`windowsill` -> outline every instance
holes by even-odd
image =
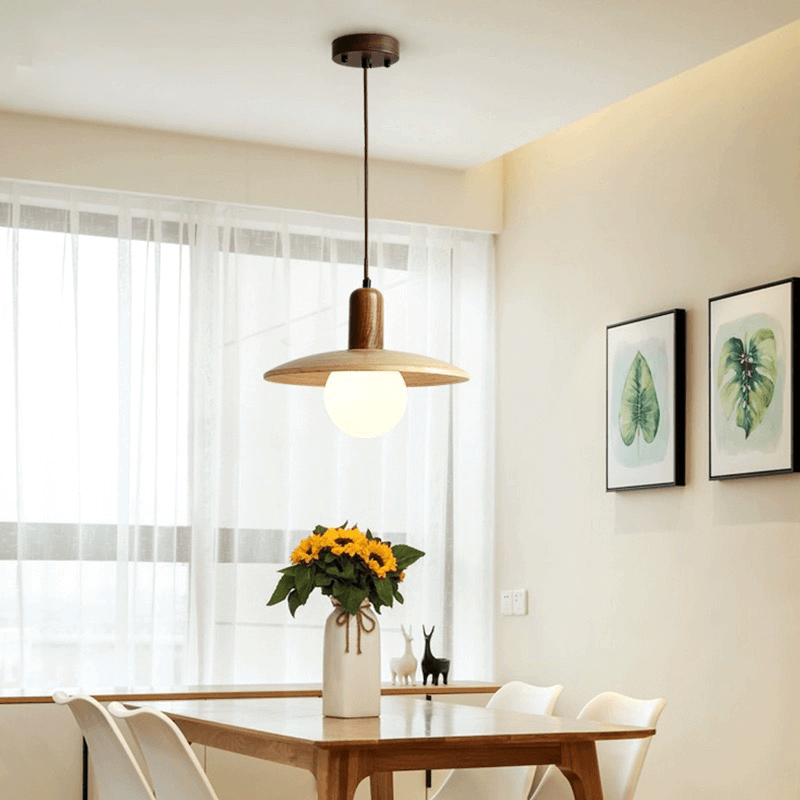
[[[321,697],[321,684],[270,684],[266,685],[222,685],[171,687],[116,687],[109,689],[93,689],[69,687],[58,687],[75,694],[90,694],[101,702],[120,701],[142,701],[229,698],[310,697]],[[469,681],[455,681],[447,685],[409,686],[392,685],[388,683],[382,684],[382,695],[404,695],[408,694],[431,695],[494,693],[501,685],[489,682]],[[43,703],[53,702],[50,694],[41,691],[11,688],[0,690],[0,704]]]

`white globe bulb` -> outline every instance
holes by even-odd
[[[407,404],[407,388],[400,372],[380,371],[337,371],[330,373],[324,388],[324,402],[327,413],[338,429],[351,436],[359,438],[370,438],[380,436],[392,429],[403,417]]]

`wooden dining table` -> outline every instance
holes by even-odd
[[[371,779],[371,800],[393,800],[393,775],[394,771],[555,764],[570,781],[576,800],[602,800],[603,795],[598,767],[596,741],[651,737],[655,730],[550,716],[538,716],[481,707],[434,701],[411,696],[384,696],[379,717],[348,719],[324,717],[320,698],[291,698],[186,700],[152,703],[173,719],[190,742],[308,770],[315,776],[319,800],[352,800],[357,785],[365,778]]]

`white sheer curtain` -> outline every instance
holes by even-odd
[[[416,651],[421,655],[421,625],[436,625],[434,652],[452,657],[452,679],[492,678],[493,386],[493,255],[490,235],[377,222],[370,277],[385,296],[386,346],[446,358],[469,370],[473,380],[457,387],[410,390],[407,417],[394,431],[377,440],[353,440],[336,431],[325,415],[320,389],[267,385],[263,371],[294,356],[347,347],[347,296],[361,281],[359,220],[18,184],[0,184],[0,369],[7,378],[0,399],[0,681],[4,687],[152,685],[318,681],[321,674],[321,626],[328,609],[316,595],[291,619],[285,606],[264,606],[295,543],[317,524],[353,523],[426,550],[427,556],[408,571],[404,604],[382,614],[385,661],[402,650],[399,623],[414,625]]]

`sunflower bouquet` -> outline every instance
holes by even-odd
[[[330,596],[349,614],[356,615],[362,602],[368,599],[377,613],[383,605],[391,607],[395,601],[402,603],[403,598],[397,586],[404,580],[404,570],[425,554],[421,550],[402,544],[394,545],[375,536],[368,530],[364,534],[355,526],[348,529],[345,524],[338,528],[316,527],[311,535],[302,540],[291,554],[292,565],[279,570],[282,575],[267,605],[274,605],[286,599],[293,617],[297,609],[306,602],[314,589],[318,588],[323,595]]]

